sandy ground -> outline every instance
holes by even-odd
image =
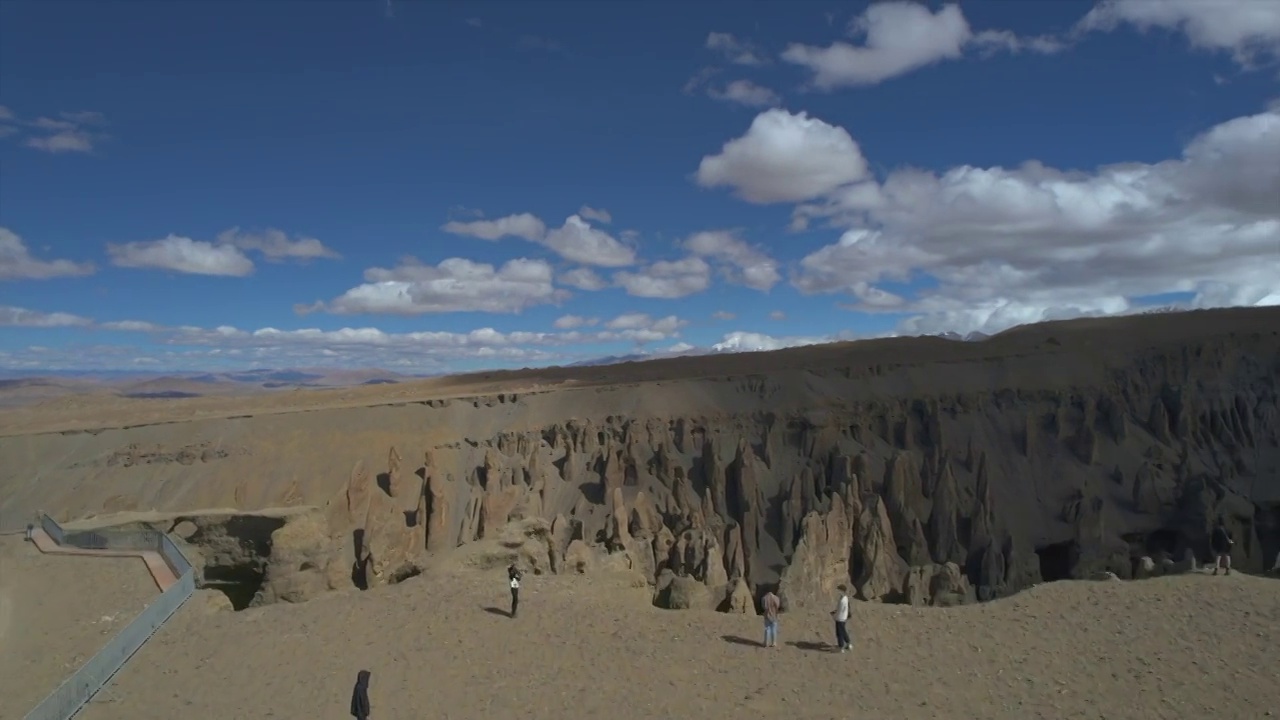
[[[1054,718],[1259,718],[1280,712],[1280,582],[1256,577],[1185,576],[1137,582],[1068,582],[1045,585],[996,603],[943,610],[855,603],[850,625],[856,649],[848,655],[829,652],[830,620],[821,610],[783,614],[781,648],[759,648],[759,617],[666,611],[648,606],[648,593],[611,577],[529,577],[519,618],[509,620],[503,574],[474,572],[418,577],[387,589],[333,595],[302,605],[275,605],[240,613],[210,611],[205,601],[192,602],[175,617],[82,715],[85,720],[276,717],[299,718],[344,717],[356,671],[371,669],[373,718],[740,718],[745,716],[807,718]]]
[[[159,594],[141,559],[132,558],[59,557],[43,555],[21,536],[0,536],[0,648],[0,718],[20,718],[97,651]]]

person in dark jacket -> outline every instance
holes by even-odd
[[[1211,543],[1216,559],[1213,575],[1217,576],[1219,569],[1225,569],[1225,574],[1230,576],[1231,568],[1231,551],[1234,541],[1222,520],[1219,521],[1212,534]]]
[[[509,582],[511,593],[511,610],[509,616],[515,618],[518,610],[520,582],[522,578],[522,574],[517,565],[513,563],[508,567]]]
[[[371,709],[368,694],[368,687],[371,674],[369,670],[360,670],[352,693],[350,714],[358,720],[369,720]]]

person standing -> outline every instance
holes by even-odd
[[[840,593],[835,610],[831,613],[834,620],[837,644],[842,654],[852,648],[847,629],[847,623],[850,612],[849,599],[846,586],[842,584],[837,588]]]
[[[514,562],[508,568],[509,583],[511,592],[511,610],[509,614],[510,618],[515,618],[518,610],[520,583],[523,575]]]
[[[368,687],[371,674],[369,670],[361,670],[358,674],[356,683],[353,690],[350,709],[350,714],[358,720],[369,720],[371,709],[368,693]]]
[[[1213,575],[1217,576],[1219,569],[1225,569],[1225,575],[1231,575],[1231,551],[1234,541],[1221,518],[1212,533],[1211,543],[1216,559]]]
[[[762,598],[761,602],[764,618],[764,647],[777,647],[778,622],[781,603],[779,596],[770,589]]]

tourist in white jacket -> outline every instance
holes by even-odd
[[[841,653],[847,652],[851,647],[847,626],[850,613],[849,599],[846,586],[842,584],[837,587],[840,593],[835,610],[831,613],[835,623],[835,627],[837,643]]]

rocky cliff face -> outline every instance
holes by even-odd
[[[1000,597],[1043,580],[1088,577],[1104,571],[1131,578],[1142,556],[1181,561],[1186,553],[1205,554],[1210,527],[1221,516],[1236,536],[1235,566],[1261,572],[1279,549],[1280,461],[1279,355],[1236,357],[1224,346],[1150,353],[1112,370],[1105,386],[1035,391],[1004,388],[997,377],[989,390],[847,402],[838,410],[583,419],[441,444],[415,456],[406,448],[391,448],[379,475],[358,466],[327,511],[330,538],[357,537],[339,563],[351,563],[361,586],[388,582],[425,552],[445,551],[499,535],[512,522],[540,523],[547,571],[579,572],[605,557],[646,577],[660,605],[730,607],[775,586],[790,606],[829,602],[836,585],[846,583],[865,601],[949,604]],[[336,574],[316,567],[317,578]]]

